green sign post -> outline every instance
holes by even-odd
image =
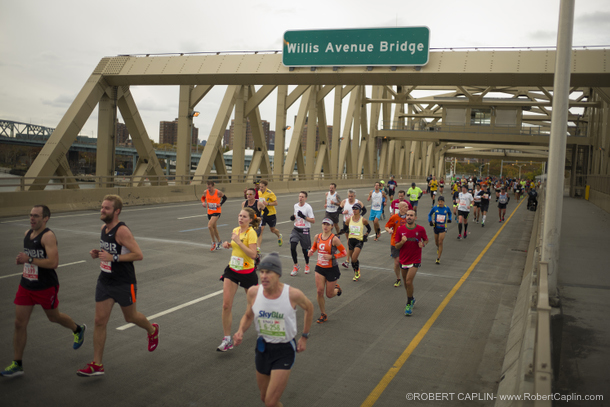
[[[285,31],[283,39],[283,64],[287,66],[410,66],[414,65],[421,66],[427,64],[429,57],[429,41],[430,33],[428,27],[398,27],[392,28],[319,30]]]

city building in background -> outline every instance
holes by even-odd
[[[178,118],[173,121],[160,121],[159,140],[159,144],[169,144],[173,145],[177,144],[178,122]],[[193,127],[191,145],[198,145],[198,128],[194,126]]]

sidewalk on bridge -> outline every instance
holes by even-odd
[[[560,245],[558,288],[561,303],[559,313],[552,321],[555,375],[554,391],[562,394],[593,395],[604,395],[604,400],[601,405],[608,402],[610,398],[610,377],[608,371],[610,364],[610,325],[607,320],[610,309],[610,276],[607,256],[610,250],[610,214],[604,211],[586,200],[564,197]]]

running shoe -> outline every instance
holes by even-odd
[[[309,264],[306,264],[305,267],[304,272],[305,274],[309,274],[310,272],[310,268]]]
[[[102,364],[97,364],[94,362],[92,362],[88,364],[82,369],[77,370],[77,375],[79,376],[86,377],[99,376],[104,375],[104,368]]]
[[[457,238],[459,240],[463,239],[462,238],[462,236],[460,233]]]
[[[295,264],[291,273],[291,276],[296,276],[300,268],[298,264],[296,266]]]
[[[215,250],[219,250],[223,249],[221,241],[220,243],[219,241],[216,245]]]
[[[500,224],[502,221],[502,219],[500,219],[499,222]]]
[[[278,239],[278,244],[280,248],[283,244],[283,237],[281,233]]]
[[[359,270],[355,270],[354,273],[353,281],[359,281],[360,275],[360,270],[358,269]]]
[[[320,317],[318,318],[316,322],[320,324],[327,322],[328,318],[327,319],[327,314],[322,313]]]
[[[87,326],[84,324],[80,326],[80,331],[77,333],[73,333],[74,337],[73,349],[79,349],[82,345],[84,341],[84,337]]]
[[[223,338],[223,340],[219,346],[218,345],[217,351],[225,352],[233,348],[233,342],[231,338],[229,337],[227,338]]]
[[[483,228],[485,226],[485,222],[482,222],[481,225]]]
[[[347,262],[343,262],[342,265],[344,268],[349,268],[349,262],[345,261]]]
[[[216,243],[214,242],[213,241],[211,247],[210,251],[214,251],[216,248]]]
[[[1,372],[0,373],[1,376],[6,377],[14,377],[19,376],[24,374],[24,372],[23,367],[17,364],[17,362],[13,361],[12,363]]]
[[[401,280],[399,279],[398,278],[394,284],[394,287],[400,287],[401,283]]]
[[[407,303],[404,312],[405,316],[410,316],[412,315],[412,311],[415,303],[415,299],[414,299],[409,303]]]
[[[505,220],[504,216],[502,219],[503,223]]]
[[[342,295],[342,290],[340,286],[338,285],[340,284],[336,284],[337,292],[338,293],[335,295],[340,296]]]
[[[436,260],[436,264],[440,264],[440,259],[437,258]]]
[[[155,332],[152,334],[148,334],[148,347],[149,353],[153,351],[157,348],[159,339],[159,325],[155,323],[151,325],[155,328]]]
[[[464,233],[463,238],[466,239],[467,237],[467,233]]]

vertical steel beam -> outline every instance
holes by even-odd
[[[342,168],[339,168],[339,160],[340,142],[342,135],[341,131],[342,117],[343,86],[340,85],[335,87],[334,94],[333,119],[333,135],[331,151],[331,164],[330,176],[336,178],[337,174],[342,173]]]
[[[246,99],[245,94],[247,90],[245,86],[240,86],[237,92],[235,102],[234,128],[233,137],[233,150],[231,178],[232,182],[243,182],[245,163],[246,135],[247,125],[246,117],[244,116]]]
[[[194,89],[194,85],[181,85],[179,88],[178,118],[176,156],[176,184],[187,185],[190,180],[191,158],[191,152],[193,125],[192,110],[190,106],[191,93]]]
[[[318,110],[317,97],[319,89],[319,85],[313,85],[310,94],[309,92],[308,107],[308,114],[307,129],[305,170],[308,176],[312,176],[315,167],[316,155],[316,142],[318,131],[318,125],[317,121],[318,115]]]
[[[561,0],[560,9],[554,83],[554,90],[549,151],[546,204],[543,227],[543,244],[541,261],[549,264],[549,301],[555,304],[558,300],[557,287],[557,280],[559,252],[559,241],[561,234],[564,172],[566,149],[570,75],[570,67],[571,63],[574,11],[574,0]]]
[[[283,174],[284,158],[286,127],[287,127],[286,120],[287,109],[286,105],[287,101],[288,87],[287,85],[280,85],[277,92],[276,115],[276,122],[274,146],[274,150],[273,171],[274,177],[279,177]],[[280,180],[280,177],[275,179]]]
[[[284,175],[287,177],[283,180],[289,180],[294,170],[295,163],[297,164],[297,168],[299,173],[305,174],[305,168],[303,160],[303,153],[301,143],[301,137],[304,127],[307,114],[310,96],[310,93],[314,91],[310,86],[302,96],[295,123],[295,127],[293,131],[284,166]]]
[[[116,96],[117,88],[111,90],[111,96],[104,94],[99,101],[97,146],[96,163],[96,176],[101,177],[99,187],[112,187],[114,184],[113,180],[115,164],[115,143],[117,112],[117,103]]]

